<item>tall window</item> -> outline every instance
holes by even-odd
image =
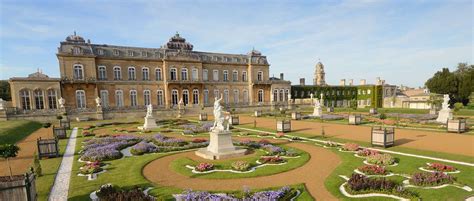
[[[203,97],[204,95],[203,100],[204,98],[204,104],[208,104],[209,102],[209,92],[206,88],[203,92]]]
[[[242,81],[247,81],[247,73],[248,72],[244,71],[242,73]]]
[[[177,80],[177,69],[175,68],[171,68],[170,71],[170,80]]]
[[[214,98],[220,98],[219,95],[219,91],[220,90],[216,89],[214,91]]]
[[[44,109],[44,98],[43,91],[39,89],[35,89],[37,90],[34,90],[35,109]]]
[[[223,72],[223,81],[228,81],[228,72],[229,71],[225,70]]]
[[[288,88],[285,92],[284,97],[285,97],[285,101],[289,101],[288,98],[289,92]]]
[[[257,74],[257,81],[263,81],[263,72],[261,71],[260,70]]]
[[[188,73],[187,68],[182,68],[181,71],[181,80],[188,80]]]
[[[199,103],[199,90],[197,89],[193,89],[193,103],[194,105],[198,105]]]
[[[229,104],[229,90],[225,89],[224,92],[224,102],[226,105]]]
[[[164,101],[163,94],[163,90],[158,90],[157,93],[157,105],[159,106],[163,106],[164,104],[163,99]]]
[[[22,90],[20,90],[20,96],[21,106],[23,110],[29,110],[31,109],[30,98],[30,94],[28,90],[24,89]]]
[[[101,102],[103,108],[107,108],[109,106],[109,102],[108,91],[106,90],[100,90],[100,94]]]
[[[77,64],[73,66],[74,70],[73,78],[79,80],[83,80],[84,78],[83,66],[79,64]]]
[[[56,90],[52,89],[50,89],[47,91],[48,99],[48,105],[50,109],[57,109],[57,94]]]
[[[208,81],[208,70],[207,69],[203,69],[203,70],[202,74],[203,72],[202,77],[203,81]]]
[[[99,66],[98,69],[98,80],[106,80],[106,67],[104,66]]]
[[[249,95],[247,90],[244,90],[243,93],[243,102],[246,104],[248,104],[249,99]]]
[[[128,67],[128,79],[131,80],[136,80],[135,67]]]
[[[121,68],[119,66],[115,66],[113,69],[114,73],[114,80],[120,80],[122,79],[121,72]]]
[[[284,89],[280,89],[279,100],[280,102],[283,101],[284,97]]]
[[[238,89],[234,89],[233,94],[233,101],[234,103],[238,103],[239,101],[239,90]]]
[[[116,90],[115,93],[115,102],[117,107],[122,107],[124,106],[123,95],[123,91],[121,90]]]
[[[172,89],[171,98],[171,104],[174,106],[178,104],[178,90],[174,89],[173,91]]]
[[[278,89],[275,89],[273,92],[273,100],[271,100],[275,102],[278,101]]]
[[[156,68],[155,71],[155,76],[157,81],[161,81],[162,79],[162,72],[161,68]]]
[[[145,67],[143,68],[142,69],[142,79],[146,81],[147,80],[149,80],[149,68]]]
[[[182,98],[184,106],[188,105],[189,103],[189,92],[186,88],[182,93],[183,93]]]
[[[264,101],[264,93],[263,89],[259,89],[261,90],[258,90],[258,101],[259,103],[263,103]]]
[[[144,105],[146,106],[151,104],[151,95],[150,90],[144,90],[143,94],[144,100]]]
[[[198,81],[198,69],[197,68],[193,68],[192,71],[192,80],[194,81]]]
[[[130,106],[134,107],[137,106],[137,91],[135,90],[130,90]]]
[[[236,70],[234,70],[232,76],[232,80],[235,81],[233,82],[238,81],[238,71]]]
[[[215,81],[219,81],[219,71],[217,70],[213,70],[213,80]]]
[[[81,48],[79,47],[74,47],[73,50],[73,54],[75,55],[79,55],[81,52]]]
[[[85,91],[83,90],[76,90],[76,104],[78,109],[82,109],[86,108],[86,102]]]

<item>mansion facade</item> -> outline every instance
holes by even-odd
[[[94,44],[75,34],[67,37],[65,41],[60,42],[58,49],[57,56],[59,62],[60,78],[50,78],[40,72],[35,73],[25,78],[14,77],[9,80],[12,96],[12,106],[22,110],[42,110],[58,108],[57,100],[61,97],[65,100],[65,107],[80,110],[95,110],[97,106],[96,99],[100,97],[101,107],[105,110],[111,110],[121,108],[142,108],[150,104],[157,108],[171,108],[181,104],[186,107],[199,107],[210,106],[216,97],[223,96],[222,103],[228,106],[282,104],[287,103],[291,88],[289,81],[285,81],[282,74],[277,78],[269,76],[269,64],[267,58],[258,51],[253,50],[247,54],[236,54],[214,53],[194,51],[193,46],[178,34],[170,38],[168,42],[159,48],[150,48],[132,47],[98,44]]]

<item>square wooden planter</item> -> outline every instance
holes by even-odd
[[[379,146],[388,147],[393,146],[395,141],[394,136],[395,132],[394,128],[373,127],[372,127],[371,132],[371,144],[374,146]]]
[[[369,113],[369,114],[373,114],[371,115],[376,114],[377,114],[377,109],[375,108],[370,108]]]
[[[200,113],[199,116],[199,120],[202,121],[207,121],[208,119],[208,117],[207,113]]]
[[[37,141],[38,155],[40,160],[43,157],[58,157],[59,155],[58,139],[57,138],[51,139],[46,139],[39,138]]]
[[[230,120],[229,120],[232,126],[233,125],[239,125],[239,116],[237,115],[231,115],[230,118]]]
[[[257,117],[258,117],[262,116],[262,111],[260,110],[255,110],[254,112],[254,116]]]
[[[301,113],[299,112],[292,112],[291,115],[292,118],[290,119],[295,120],[301,120],[302,116],[301,118]]]
[[[66,129],[70,129],[70,123],[69,119],[62,119],[64,120],[59,120],[60,126],[61,127],[65,128]]]
[[[0,182],[0,200],[23,200],[30,201],[37,200],[37,195],[35,181],[36,177],[32,169],[30,171],[22,175],[13,175],[13,179],[11,181],[9,176],[0,176],[0,180],[3,182]]]
[[[277,132],[285,133],[286,132],[291,132],[291,120],[277,120],[276,123],[276,128]]]
[[[448,120],[447,123],[447,131],[450,132],[462,133],[467,131],[467,123],[466,119],[454,119],[452,120]]]
[[[349,115],[349,125],[357,125],[361,124],[362,120],[362,116],[359,114],[352,114],[354,115]]]
[[[53,136],[59,139],[65,139],[67,138],[67,134],[66,130],[68,130],[64,127],[57,127],[53,126]]]
[[[334,112],[334,108],[332,107],[328,107],[327,110],[327,112]]]

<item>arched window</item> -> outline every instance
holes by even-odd
[[[188,80],[188,73],[187,68],[182,68],[181,71],[181,80]]]
[[[170,71],[170,80],[177,80],[177,69],[175,68],[171,68]]]
[[[264,93],[263,89],[259,89],[258,92],[258,101],[259,103],[263,103],[264,101]]]
[[[285,100],[285,101],[289,101],[288,98],[289,93],[290,93],[288,89],[286,89],[285,92],[284,96]]]
[[[229,104],[229,91],[230,90],[226,89],[224,91],[224,102],[226,105]]]
[[[49,109],[57,109],[57,94],[56,90],[52,89],[50,89],[47,91],[48,101],[48,105]]]
[[[278,89],[275,89],[273,92],[273,100],[272,101],[276,102],[278,99]]]
[[[143,67],[142,70],[142,79],[146,81],[149,80],[149,68],[145,67]]]
[[[109,104],[108,90],[100,90],[100,92],[101,104],[103,108],[108,108]]]
[[[249,95],[247,90],[243,90],[243,102],[246,104],[248,104],[249,100]]]
[[[197,68],[193,68],[192,71],[192,80],[194,81],[198,81],[198,69]]]
[[[229,71],[225,70],[223,72],[223,81],[228,81],[228,72]]]
[[[150,90],[144,90],[143,94],[144,100],[144,105],[147,106],[151,104],[151,94]]]
[[[81,48],[79,47],[73,47],[73,54],[75,55],[77,55],[81,54]]]
[[[73,67],[74,71],[73,78],[77,80],[83,80],[84,78],[83,65],[77,64],[76,63]]]
[[[262,71],[258,71],[257,76],[257,81],[263,81],[263,72]]]
[[[135,67],[128,67],[128,80],[136,80],[136,78]]]
[[[137,91],[135,90],[130,90],[130,106],[134,107],[137,106]]]
[[[233,101],[235,104],[239,103],[239,90],[238,89],[234,89],[233,94]]]
[[[194,105],[198,105],[199,103],[199,90],[197,89],[193,89],[193,103]]]
[[[161,81],[162,79],[162,72],[161,68],[156,68],[155,71],[155,76],[157,81]]]
[[[234,70],[232,75],[232,79],[234,82],[238,81],[238,71],[236,70]]]
[[[203,97],[204,95],[203,100],[204,98],[204,104],[208,104],[209,102],[209,92],[206,88],[203,92]]]
[[[37,89],[35,90],[34,91],[35,108],[36,109],[44,109],[44,95],[42,90],[41,89]]]
[[[183,95],[182,93],[182,98],[184,106],[188,105],[189,103],[189,91],[186,89],[182,91]]]
[[[83,90],[76,90],[76,104],[78,109],[82,109],[86,108],[86,100],[85,91]]]
[[[30,98],[30,92],[28,90],[24,89],[23,89],[19,91],[20,95],[19,93],[20,97],[20,100],[21,106],[23,110],[29,110],[31,109]]]
[[[214,98],[220,98],[219,95],[219,91],[220,90],[216,89],[214,91]]]
[[[247,72],[246,71],[242,71],[242,81],[247,81]]]
[[[115,103],[117,107],[122,107],[124,106],[123,95],[123,91],[121,90],[116,90],[115,93]]]
[[[217,70],[213,70],[213,81],[219,81],[219,71]]]
[[[171,104],[174,106],[178,104],[178,90],[174,89],[171,91]]]
[[[121,72],[121,67],[117,66],[116,65],[113,69],[114,73],[114,80],[120,80],[122,79]]]
[[[162,106],[164,105],[163,90],[157,90],[157,104],[158,106]]]
[[[281,103],[284,99],[284,89],[280,89],[279,100]]]
[[[99,66],[98,69],[98,80],[106,80],[106,67],[104,66]]]
[[[208,70],[207,69],[203,69],[203,72],[202,77],[203,81],[208,81]]]

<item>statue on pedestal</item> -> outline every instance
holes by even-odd
[[[443,99],[442,108],[439,112],[438,117],[436,120],[437,122],[442,123],[447,123],[447,121],[453,119],[453,115],[452,111],[449,107],[449,101],[450,99],[448,94],[445,94]]]
[[[96,106],[98,109],[101,108],[101,104],[102,102],[100,97],[96,97],[95,102],[96,102]]]
[[[58,102],[59,108],[64,108],[65,103],[65,99],[61,97],[58,99]]]
[[[139,127],[138,128],[142,130],[146,130],[156,128],[158,127],[152,113],[153,113],[153,107],[150,103],[148,106],[147,104],[147,109],[146,116],[144,118],[144,125]]]
[[[213,112],[214,116],[214,124],[210,131],[212,131],[216,130],[217,131],[223,131],[224,129],[224,124],[225,118],[222,111],[222,107],[220,103],[223,97],[222,98],[222,93],[220,98],[215,97]]]
[[[152,115],[153,111],[153,107],[150,103],[148,106],[147,104],[147,110],[146,117],[153,117],[153,113]]]
[[[315,117],[321,117],[322,115],[322,111],[321,104],[319,100],[319,99],[316,98],[316,100],[314,106],[314,110],[312,116]]]

